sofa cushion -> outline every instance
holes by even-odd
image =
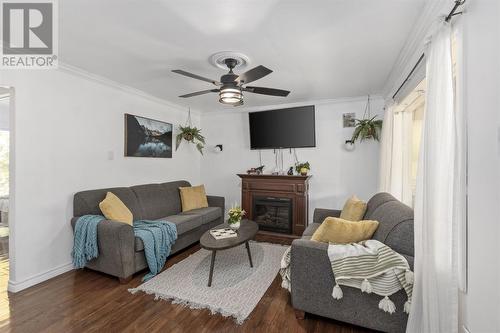
[[[204,208],[208,207],[208,202],[206,194],[204,185],[198,185],[200,186],[184,187],[179,187],[182,207],[182,211],[185,212],[195,209]]]
[[[89,214],[96,215],[103,215],[99,207],[99,203],[104,200],[107,192],[111,192],[120,198],[120,199],[132,213],[135,220],[142,219],[143,213],[140,205],[134,192],[129,188],[120,187],[122,188],[111,188],[92,190],[78,192],[74,195],[73,214],[76,217]]]
[[[190,231],[199,227],[203,224],[202,221],[202,216],[196,215],[173,215],[158,219],[166,221],[176,224],[178,236]],[[144,250],[144,246],[142,240],[136,237],[135,240],[135,250],[136,252]]]
[[[179,213],[179,211],[176,211],[174,195],[172,195],[160,184],[147,184],[145,185],[132,186],[130,189],[136,194],[138,201],[142,208],[143,214],[143,219],[152,220],[160,219],[162,217]]]
[[[378,221],[369,220],[355,221],[346,220],[341,218],[328,217],[313,234],[311,240],[328,243],[345,244],[355,243],[370,239],[378,226]]]
[[[202,219],[202,224],[206,224],[215,220],[221,217],[222,215],[222,209],[219,207],[204,207],[206,208],[201,208],[195,209],[185,212],[180,213],[180,215],[193,215],[200,216]]]
[[[168,182],[160,184],[166,192],[169,199],[167,205],[168,213],[163,216],[175,215],[178,214],[182,211],[179,187],[188,187],[192,185],[186,181],[174,181],[172,182]]]
[[[358,221],[362,220],[367,208],[367,203],[361,200],[354,195],[346,201],[342,209],[340,216],[341,219],[352,221]]]
[[[176,224],[177,230],[178,235],[181,235],[189,231],[199,227],[203,224],[202,216],[192,215],[182,215],[173,215],[160,219]]]
[[[125,223],[132,225],[134,218],[132,213],[120,198],[111,192],[107,192],[105,199],[99,203],[99,207],[106,219],[115,221]]]

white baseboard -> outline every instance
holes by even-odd
[[[73,265],[70,261],[70,263],[64,264],[50,270],[35,275],[22,281],[13,281],[9,279],[8,286],[8,291],[15,293],[35,285],[50,279],[67,272],[73,270]]]

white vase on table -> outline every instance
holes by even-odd
[[[240,227],[240,221],[237,221],[239,222],[229,224],[229,227],[233,230],[238,230]]]

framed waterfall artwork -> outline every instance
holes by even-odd
[[[125,156],[136,157],[172,158],[172,137],[173,127],[171,123],[161,121],[129,114],[125,114]]]

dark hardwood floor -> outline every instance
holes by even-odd
[[[281,279],[278,275],[257,306],[247,320],[240,327],[232,319],[210,314],[209,310],[194,310],[162,300],[154,301],[154,296],[139,293],[132,295],[126,289],[140,285],[143,274],[137,274],[127,285],[119,284],[118,279],[85,269],[63,274],[55,278],[15,294],[5,292],[7,276],[0,276],[0,319],[0,332],[163,332],[340,332],[345,333],[370,332],[363,329],[323,318],[309,315],[303,320],[297,320],[291,307],[289,294],[280,287]],[[195,245],[171,257],[167,262],[167,268],[199,250],[199,245]]]

